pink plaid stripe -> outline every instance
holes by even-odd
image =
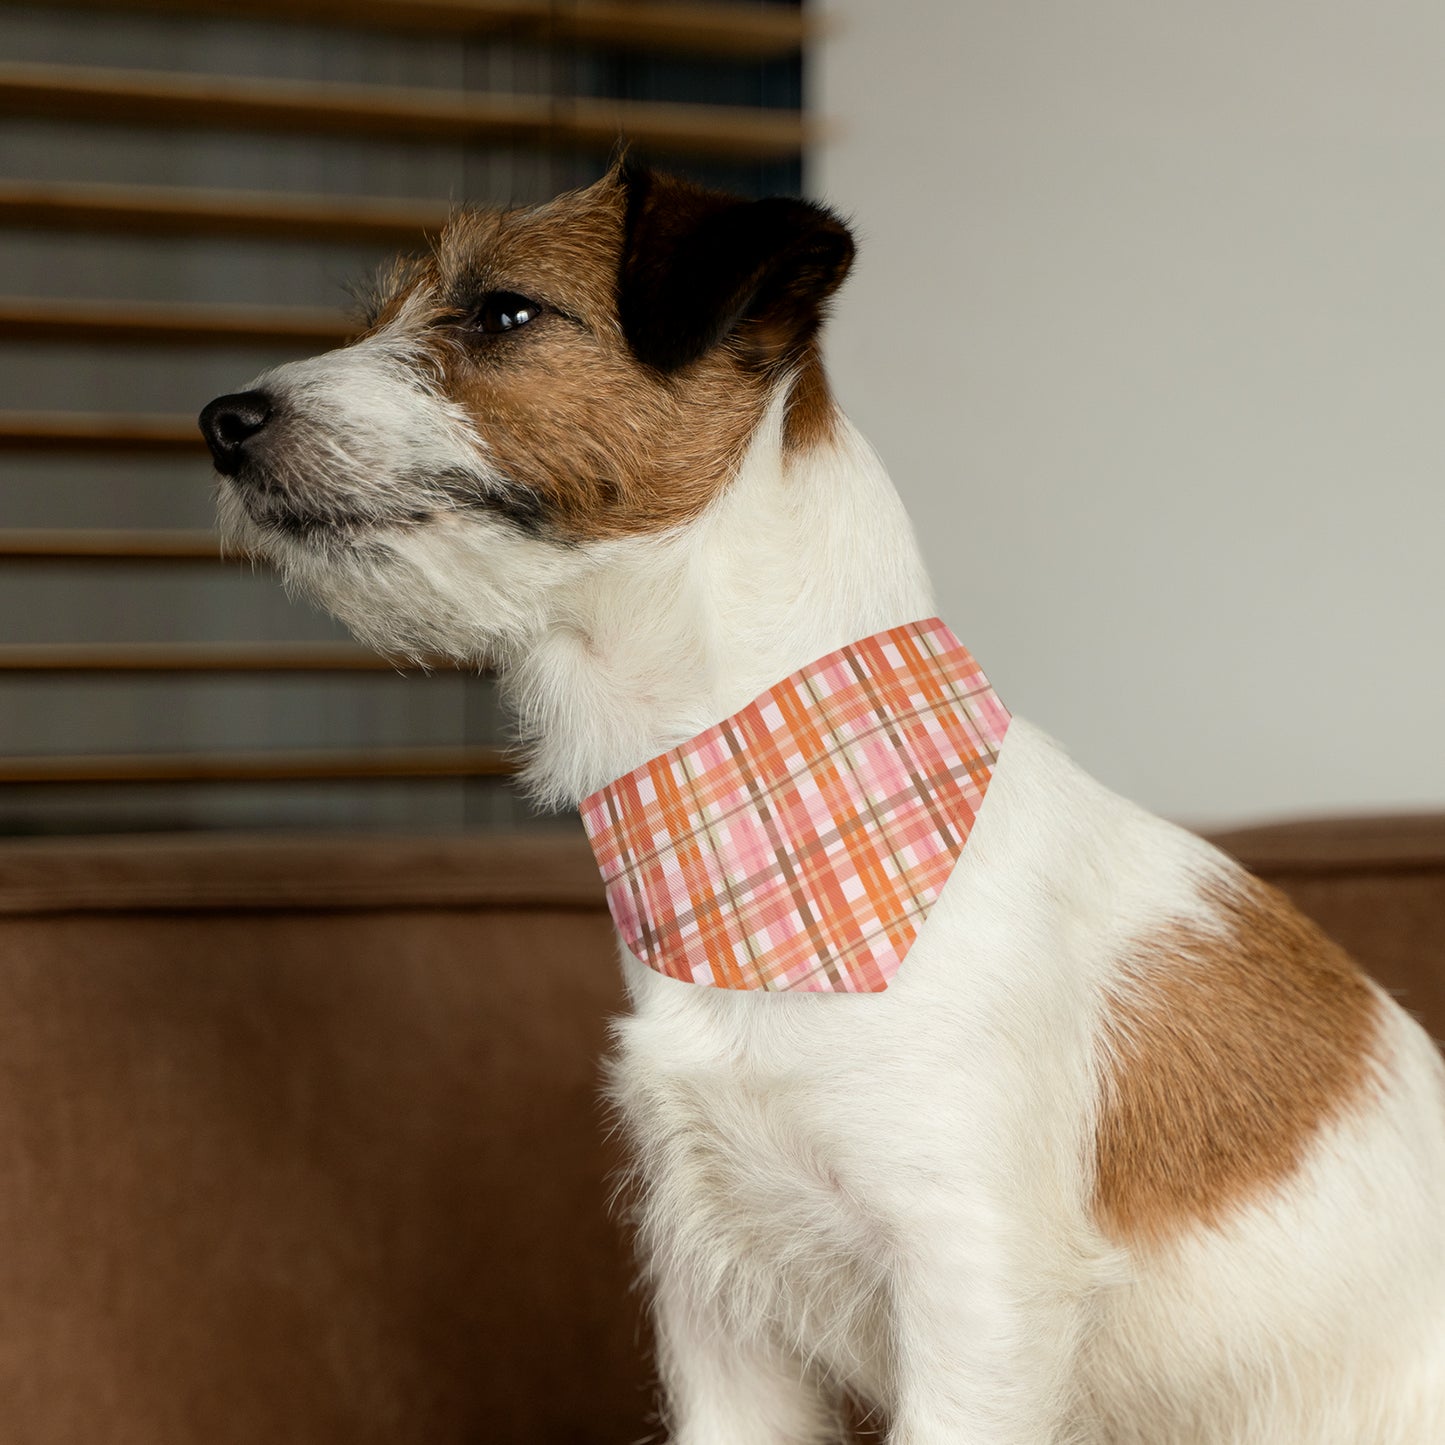
[[[878,633],[824,657],[785,679],[741,711],[609,784],[583,801],[581,815],[605,883],[611,914],[629,950],[650,966],[672,978],[726,988],[874,993],[887,987],[962,851],[988,786],[1010,718],[979,667],[937,618]]]

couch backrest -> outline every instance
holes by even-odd
[[[8,845],[0,853],[0,1438],[36,1445],[185,1445],[624,1442],[640,1439],[652,1404],[630,1264],[605,1204],[617,1158],[607,1147],[598,1083],[608,1018],[622,1003],[610,930],[592,863],[568,841],[298,842],[209,839]]]

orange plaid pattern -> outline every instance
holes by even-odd
[[[887,987],[958,859],[983,800],[1010,718],[979,667],[937,618],[881,632],[828,655],[786,678],[741,711],[585,798],[580,811],[604,880],[611,914],[628,948],[643,962],[672,978],[723,988],[874,993]]]

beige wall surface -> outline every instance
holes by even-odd
[[[1311,813],[1445,807],[1445,5],[1388,0],[1161,3],[1156,0],[832,0],[834,29],[813,72],[813,102],[840,130],[809,173],[812,189],[854,217],[864,249],[832,324],[829,354],[840,399],[882,452],[915,517],[947,617],[1015,710],[1049,729],[1105,783],[1172,817],[1203,823]]]

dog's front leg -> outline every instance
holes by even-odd
[[[1081,1315],[1080,1291],[1053,1277],[1015,1234],[1012,1249],[992,1231],[988,1217],[960,1218],[950,1212],[925,1221],[914,1219],[906,1257],[896,1262],[893,1280],[894,1385],[888,1445],[1085,1445],[1094,1439],[1078,1412],[1074,1385]]]
[[[659,1362],[670,1445],[836,1445],[842,1435],[838,1406],[809,1375],[803,1363],[765,1339],[746,1338],[709,1303],[692,1300],[678,1280],[659,1280],[654,1303]]]

